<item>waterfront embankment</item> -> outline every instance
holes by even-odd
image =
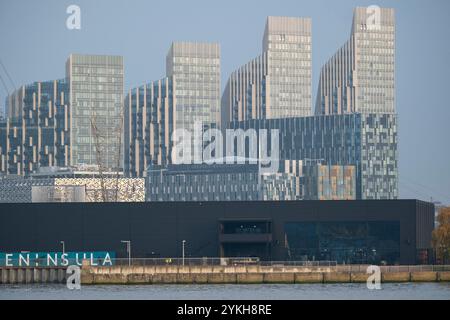
[[[66,283],[67,276],[66,267],[0,267],[0,284],[33,284],[56,283]]]
[[[184,266],[172,265],[150,266],[110,266],[106,267],[83,265],[81,269],[81,283],[85,285],[130,285],[153,284],[288,284],[303,283],[307,284],[322,283],[365,283],[371,274],[366,273],[367,266],[339,266],[317,267],[295,266],[265,266],[253,265],[221,266],[217,265],[205,266]],[[1,267],[0,272],[0,284],[65,283],[67,278],[66,268],[60,267],[51,268],[46,267]],[[450,282],[450,272],[448,268],[438,268],[431,266],[424,267],[418,266],[398,266],[394,267],[381,267],[381,283],[419,282]]]
[[[359,271],[343,271],[335,267],[310,267],[282,266],[278,267],[270,266],[247,266],[119,266],[105,267],[83,266],[81,274],[81,282],[86,285],[107,284],[185,284],[278,284],[311,283],[365,283],[371,274],[361,271],[365,268],[358,268]],[[450,271],[424,271],[419,268],[413,268],[408,271],[395,271],[381,272],[381,282],[450,282]]]

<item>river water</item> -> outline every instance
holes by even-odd
[[[84,286],[79,290],[68,290],[65,285],[0,285],[0,299],[115,299],[133,299],[144,300],[151,299],[174,300],[204,300],[208,299],[229,300],[271,300],[284,299],[288,300],[307,299],[341,299],[345,300],[358,299],[397,299],[401,300],[410,299],[437,299],[450,300],[450,283],[406,283],[392,284],[382,284],[381,290],[368,290],[365,284],[283,284],[229,285],[147,285],[125,286]]]

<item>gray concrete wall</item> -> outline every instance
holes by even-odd
[[[249,284],[274,283],[365,283],[370,275],[364,272],[350,272],[334,271],[328,268],[274,267],[252,266],[225,267],[221,266],[196,267],[182,266],[137,267],[139,266],[123,267],[118,266],[110,267],[100,267],[82,266],[82,284]],[[381,282],[427,282],[450,281],[450,271],[443,272],[427,271],[415,272],[385,272],[381,274]]]
[[[321,268],[316,269],[296,267],[273,267],[251,266],[227,267],[220,266],[192,267],[161,266],[157,267],[140,267],[136,266],[126,267],[117,266],[113,267],[99,267],[83,266],[81,274],[81,284],[248,284],[271,283],[365,283],[369,275],[363,272],[338,272]],[[19,268],[0,268],[0,284],[66,283],[66,268]],[[401,272],[385,272],[381,274],[381,281],[385,283],[390,282],[450,282],[450,271],[421,271]]]
[[[28,268],[12,267],[8,268],[0,267],[0,284],[22,284],[45,283],[66,283],[66,268]]]

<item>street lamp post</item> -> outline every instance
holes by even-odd
[[[65,241],[60,241],[60,243],[62,246],[62,253],[64,256],[65,252]]]
[[[121,243],[126,243],[127,247],[128,259],[128,265],[131,266],[131,241],[129,240],[122,240]]]
[[[182,240],[182,264],[184,267],[185,263],[185,246],[186,240]]]

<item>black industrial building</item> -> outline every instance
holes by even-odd
[[[126,255],[122,240],[131,240],[133,257],[180,257],[182,250],[182,241],[185,240],[186,257],[252,256],[271,261],[300,260],[328,260],[348,263],[405,264],[428,263],[431,256],[431,234],[434,227],[434,204],[415,200],[354,200],[350,201],[217,202],[93,203],[0,204],[0,252],[51,252],[60,251],[60,240],[65,242],[66,251],[114,251],[119,258]]]

